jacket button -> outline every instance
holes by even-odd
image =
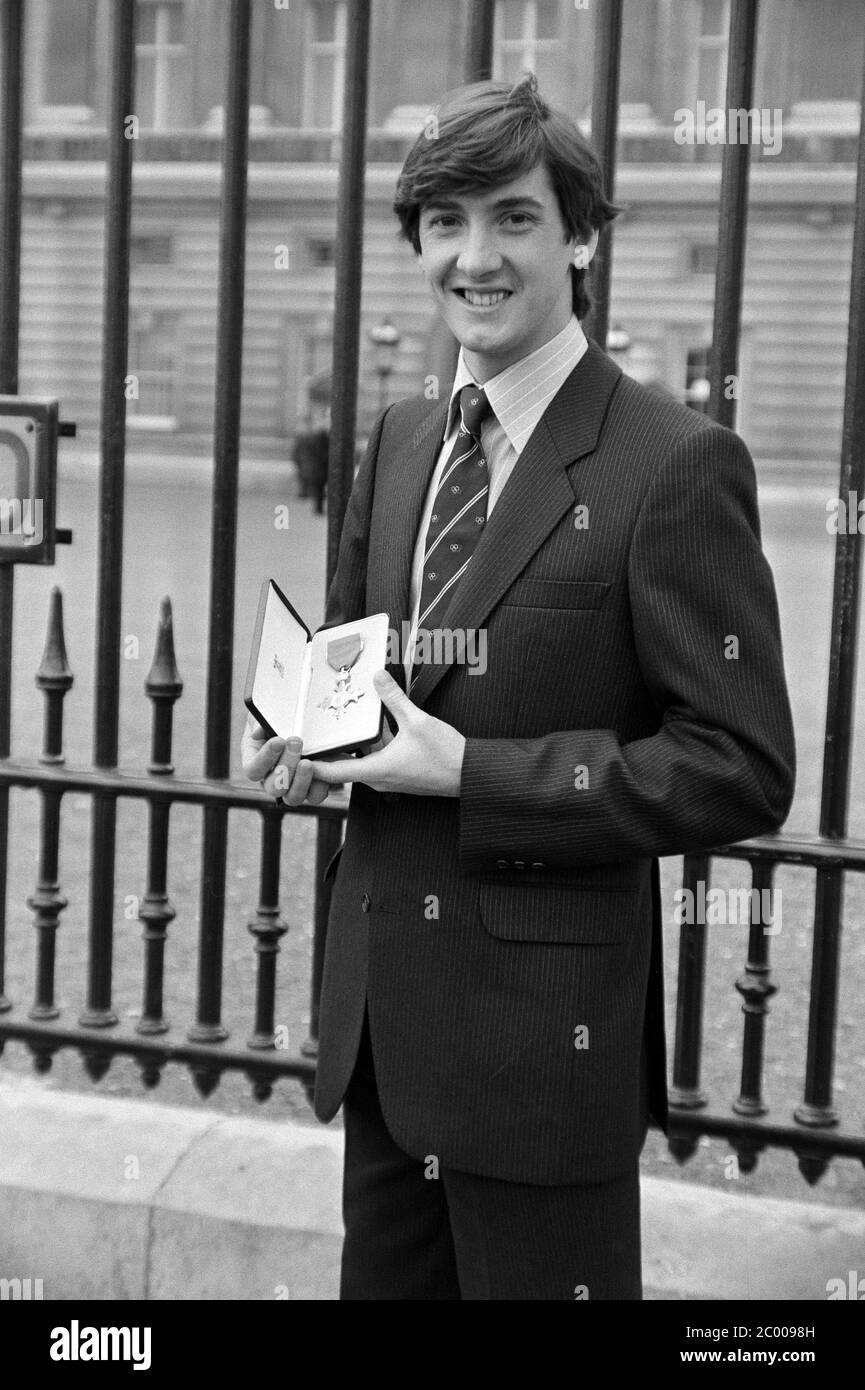
[[[371,902],[370,895],[366,892],[364,892],[361,899],[361,907],[363,912],[366,913],[370,912]]]
[[[514,861],[513,867],[518,870],[523,870],[526,866],[524,861]]]
[[[545,862],[541,861],[533,861],[531,865],[532,869],[542,869],[546,868]]]
[[[501,859],[496,862],[496,867],[500,870],[506,870],[509,866],[509,861]]]

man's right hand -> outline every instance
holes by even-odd
[[[246,777],[259,783],[267,794],[291,806],[299,806],[305,802],[312,805],[321,805],[334,787],[314,777],[312,761],[302,758],[302,741],[296,737],[289,738],[269,737],[252,716],[248,715],[246,728],[242,736],[241,749],[243,772]]]

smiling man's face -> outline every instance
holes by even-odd
[[[572,313],[571,267],[576,240],[567,233],[546,166],[539,164],[526,174],[498,188],[450,196],[422,207],[419,224],[421,267],[444,318],[463,347],[468,366],[481,384],[548,341],[565,327]]]

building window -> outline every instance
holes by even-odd
[[[132,309],[130,318],[128,376],[134,379],[134,389],[127,401],[128,422],[141,428],[172,429],[177,428],[177,315],[169,311]]]
[[[730,12],[730,0],[698,0],[699,16],[699,27],[696,44],[695,63],[696,61],[694,100],[705,100],[707,108],[724,108],[726,99],[726,77]]]
[[[315,0],[307,8],[305,79],[303,105],[303,125],[308,128],[336,131],[341,128],[346,46],[347,10],[345,0]]]
[[[184,124],[187,117],[185,94],[185,77],[184,12],[182,0],[138,0],[137,9],[136,47],[137,62],[135,106],[143,127],[155,130],[164,130]]]
[[[560,52],[560,8],[558,0],[497,0],[495,18],[494,59],[494,76],[500,80],[516,83],[525,71],[535,73],[542,91],[550,87],[555,80]]]
[[[142,267],[171,265],[173,258],[173,237],[167,233],[142,233],[132,232],[130,240],[130,265],[133,270]]]
[[[692,242],[689,247],[689,269],[691,274],[702,276],[714,275],[716,270],[717,254],[717,245],[713,242]]]
[[[331,238],[310,238],[307,243],[308,262],[311,269],[319,269],[332,268],[335,264],[335,241]]]
[[[33,74],[32,115],[38,123],[63,126],[66,130],[94,121],[96,114],[96,95],[100,90],[97,59],[98,29],[96,0],[39,0],[35,0],[28,14],[29,67]]]

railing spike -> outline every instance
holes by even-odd
[[[84,1067],[89,1077],[95,1082],[100,1081],[107,1073],[111,1065],[113,1054],[107,1051],[100,1051],[90,1048],[81,1048],[81,1053]]]
[[[139,1063],[142,1081],[144,1085],[147,1089],[153,1089],[159,1085],[161,1078],[164,1063],[150,1058],[141,1059]]]
[[[53,1063],[53,1055],[58,1050],[57,1046],[42,1040],[32,1039],[28,1044],[32,1057],[34,1070],[40,1075],[45,1075],[51,1070]]]
[[[208,1099],[218,1086],[221,1078],[221,1073],[219,1069],[205,1066],[196,1066],[191,1069],[194,1086],[203,1099]]]
[[[732,1144],[736,1157],[739,1172],[744,1175],[748,1175],[755,1171],[758,1165],[759,1157],[764,1146],[757,1142],[747,1138],[736,1138]]]
[[[255,1100],[260,1103],[266,1102],[271,1096],[273,1092],[273,1078],[269,1074],[248,1070],[247,1076],[251,1084],[252,1092]]]
[[[697,1139],[676,1134],[672,1134],[668,1139],[667,1146],[669,1151],[675,1160],[680,1166],[687,1162],[696,1152],[698,1147]]]
[[[69,666],[65,644],[63,620],[62,593],[58,586],[54,586],[51,590],[48,624],[45,645],[40,665],[36,677],[36,684],[41,689],[67,691],[73,683],[74,678]]]
[[[176,663],[173,636],[173,620],[171,600],[167,595],[161,600],[157,635],[153,661],[145,683],[145,691],[151,699],[176,700],[182,692],[183,684]]]
[[[829,1161],[826,1156],[802,1151],[798,1151],[798,1164],[800,1171],[808,1184],[812,1187],[818,1183],[828,1169]]]
[[[151,757],[148,770],[152,775],[169,776],[174,770],[172,762],[173,707],[184,687],[177,668],[174,649],[172,608],[170,599],[166,595],[161,602],[155,649],[152,665],[145,682],[145,692],[152,702]]]

